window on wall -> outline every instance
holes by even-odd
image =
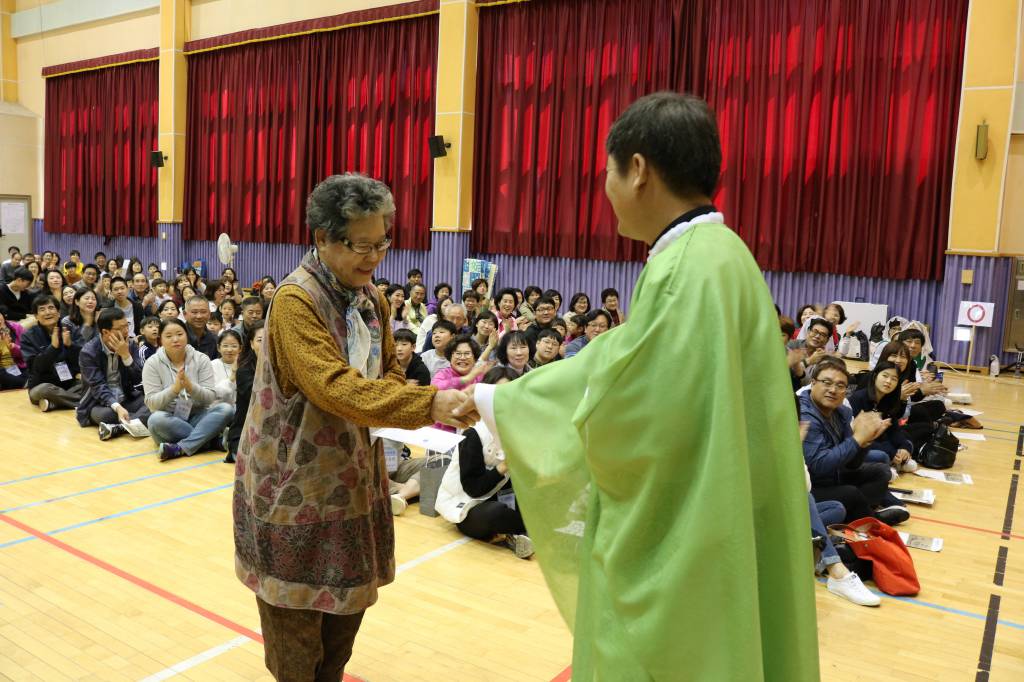
[[[187,239],[214,239],[220,231],[245,241],[309,243],[305,219],[305,199],[317,182],[330,175],[353,170],[382,180],[391,187],[397,205],[393,244],[399,248],[428,249],[431,222],[433,165],[425,140],[433,133],[438,21],[434,15],[244,45],[189,55],[188,116],[185,199],[183,232]]]
[[[740,0],[609,0],[592,3],[552,0],[481,8],[472,245],[475,251],[612,260],[643,259],[645,247],[617,237],[614,217],[603,195],[606,132],[618,114],[636,97],[666,88],[705,96],[717,114],[723,150],[723,173],[715,201],[765,269],[841,273],[879,277],[936,279],[942,276],[966,23],[967,0],[924,2],[797,0],[763,3]]]
[[[44,226],[46,231],[107,236],[155,236],[157,217],[157,170],[150,165],[149,152],[158,148],[158,65],[155,60],[48,77],[46,84],[44,158]]]

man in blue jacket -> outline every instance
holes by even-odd
[[[100,310],[96,320],[97,335],[82,348],[79,361],[85,392],[76,410],[77,419],[81,426],[98,425],[100,440],[106,440],[127,433],[123,423],[136,418],[147,424],[150,413],[144,402],[144,395],[141,387],[143,366],[136,343],[130,339],[129,323],[123,311],[116,306]]]
[[[59,302],[53,296],[41,295],[33,300],[31,311],[39,324],[23,333],[21,344],[23,357],[28,370],[26,384],[30,401],[44,412],[54,409],[75,409],[82,395],[82,386],[80,381],[77,350],[72,341],[71,332],[59,326]]]
[[[813,366],[810,371],[811,389],[800,396],[800,419],[809,426],[803,444],[804,459],[812,482],[812,494],[817,501],[834,500],[841,502],[847,509],[847,522],[872,515],[891,526],[909,520],[910,514],[888,490],[891,475],[888,459],[882,452],[877,456],[869,456],[870,445],[890,426],[889,420],[883,420],[877,412],[863,412],[853,419],[851,409],[843,403],[851,379],[842,359],[827,357]]]

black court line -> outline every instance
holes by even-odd
[[[1014,470],[1016,471],[1020,471],[1021,467],[1021,460],[1019,459],[1015,459],[1014,462]]]
[[[1015,472],[1011,477],[1011,481],[1009,489],[1002,533],[1002,539],[1009,540],[1012,530],[1014,512],[1019,476]]]
[[[998,586],[1003,586],[1006,567],[1007,556],[1008,552],[1008,547],[1004,546],[1000,546],[998,552],[996,567],[993,579],[993,583]]]
[[[1024,425],[1021,425],[1019,429],[1017,443],[1016,456],[1020,457],[1024,456]]]
[[[990,593],[990,600],[978,663],[978,668],[976,676],[976,682],[987,682],[989,678],[994,647],[1000,602],[1000,596]]]

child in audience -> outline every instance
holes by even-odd
[[[141,330],[137,341],[139,345],[139,353],[140,359],[143,363],[155,354],[159,347],[159,333],[160,319],[154,316],[150,316],[143,319],[141,323]]]
[[[210,313],[210,317],[206,325],[207,331],[215,336],[219,337],[224,328],[223,320],[218,309]]]
[[[0,312],[0,390],[20,389],[24,387],[27,380],[26,367],[21,348],[21,338],[24,331],[21,325],[15,322],[9,322]]]
[[[265,330],[265,320],[254,320],[248,329],[248,340],[243,340],[245,351],[239,354],[235,376],[236,393],[235,410],[228,431],[228,453],[223,462],[228,463],[234,463],[249,407],[251,400],[251,395],[258,359],[262,355]]]
[[[410,330],[401,329],[394,332],[395,353],[397,361],[405,372],[406,380],[409,385],[429,386],[431,382],[431,376],[430,371],[414,348],[416,337]]]
[[[533,545],[528,536],[517,502],[505,458],[483,421],[462,434],[466,437],[459,445],[458,457],[453,459],[443,477],[435,505],[439,514],[448,521],[455,524],[464,535],[484,541],[493,541],[495,537],[513,551],[518,558],[526,559],[533,555]],[[513,380],[520,375],[508,368],[497,367],[486,373],[484,383],[503,384]]]
[[[506,367],[516,372],[517,376],[529,371],[528,363],[535,353],[535,346],[530,336],[521,331],[512,331],[501,338],[496,352],[499,366]]]
[[[454,324],[446,320],[441,320],[435,324],[431,333],[433,348],[422,353],[419,357],[429,370],[431,379],[442,369],[451,366],[445,355],[445,351],[448,345],[456,335],[457,330]]]
[[[159,448],[160,461],[193,455],[210,446],[217,446],[220,433],[233,417],[234,407],[224,403],[215,404],[214,377],[211,361],[205,354],[195,350],[188,344],[188,333],[185,323],[176,319],[163,319],[160,328],[161,348],[143,367],[143,382],[146,404],[152,412],[149,422],[149,430]]]
[[[236,379],[237,363],[242,347],[242,338],[235,330],[228,329],[223,331],[218,340],[218,347],[219,357],[211,362],[214,376],[214,389],[217,403],[225,403],[235,407],[236,403]]]
[[[238,304],[231,298],[227,298],[220,304],[218,312],[220,313],[223,326],[224,329],[232,329],[238,324],[237,317],[237,308]]]
[[[73,343],[70,330],[61,326],[57,301],[50,296],[43,295],[34,299],[32,312],[37,322],[36,326],[26,331],[22,337],[21,349],[28,372],[26,383],[30,402],[44,412],[54,409],[75,409],[84,393],[79,379],[78,350]]]

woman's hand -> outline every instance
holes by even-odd
[[[508,468],[506,460],[500,460],[495,467],[498,473],[504,476],[508,473]]]
[[[901,400],[906,401],[912,396],[921,388],[921,383],[906,381],[901,385]]]
[[[905,449],[899,449],[894,456],[892,462],[893,466],[898,467],[910,459],[910,452]]]

